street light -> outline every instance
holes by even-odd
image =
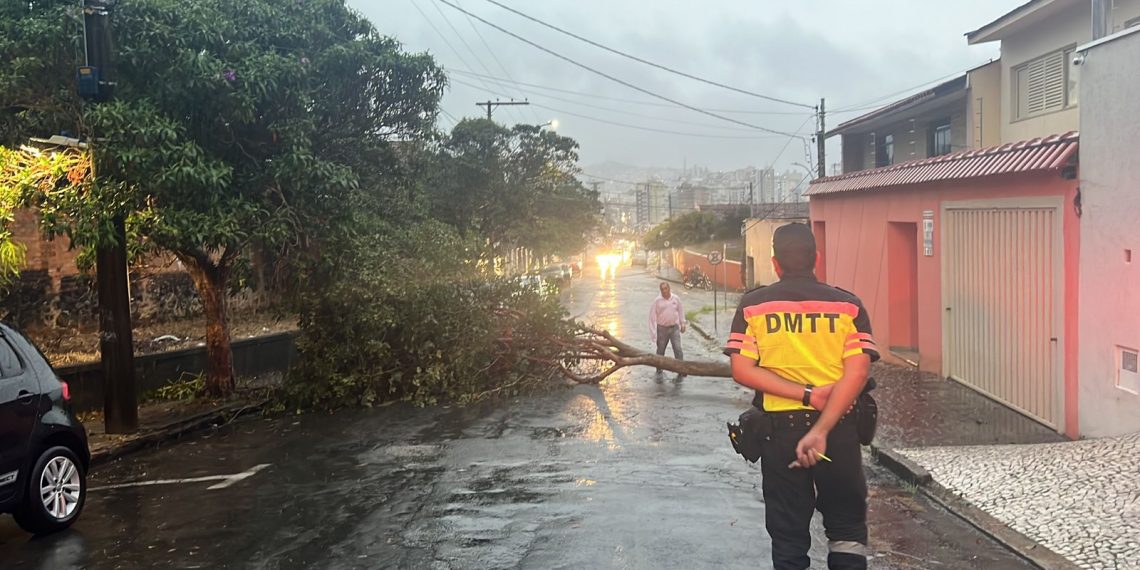
[[[553,119],[539,126],[540,130],[541,128],[550,127],[551,131],[556,131],[559,125],[559,121],[557,119]]]
[[[31,137],[30,141],[46,147],[61,147],[87,149],[87,143],[81,142],[78,138],[68,137],[61,135],[54,135],[46,139],[42,138]]]

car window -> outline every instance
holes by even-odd
[[[5,378],[19,375],[23,370],[23,365],[17,353],[6,338],[0,337],[0,376]]]

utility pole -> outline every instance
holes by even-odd
[[[750,218],[754,218],[755,216],[754,186],[754,184],[751,180],[749,183],[749,194]]]
[[[476,102],[476,106],[486,107],[487,120],[492,120],[492,112],[495,107],[500,106],[506,106],[529,105],[529,101],[513,101],[515,100],[507,101],[491,101],[490,100],[483,102]]]
[[[133,358],[133,338],[131,322],[126,245],[125,221],[124,214],[115,212],[109,221],[113,230],[113,243],[99,245],[96,254],[96,268],[100,322],[100,346],[104,391],[104,411],[105,431],[110,434],[134,433],[138,426],[138,411]],[[84,0],[84,30],[86,66],[80,70],[81,93],[97,103],[112,99],[114,82],[112,58],[111,9],[113,0]],[[90,144],[93,155],[98,149],[93,135]],[[85,77],[88,78],[87,90],[82,85]],[[96,184],[99,180],[92,172]],[[92,93],[92,83],[97,86]]]
[[[818,120],[819,124],[817,136],[818,172],[818,177],[822,178],[826,177],[825,142],[825,131],[826,133],[825,118],[826,113],[825,106],[825,99],[821,98],[818,110]]]

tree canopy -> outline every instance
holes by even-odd
[[[596,193],[584,187],[577,178],[578,144],[572,139],[534,125],[518,125],[508,128],[484,119],[465,119],[456,125],[440,146],[437,165],[429,185],[432,211],[441,219],[463,232],[486,239],[490,256],[518,246],[528,247],[542,254],[566,254],[581,251],[590,232],[597,227],[600,204]]]
[[[110,219],[123,215],[144,247],[171,251],[188,267],[206,306],[211,364],[208,385],[214,393],[226,393],[232,386],[224,302],[227,279],[238,257],[253,242],[300,252],[309,239],[348,217],[347,212],[370,169],[387,170],[395,140],[421,138],[430,130],[445,82],[443,72],[428,55],[405,53],[396,41],[378,34],[372,24],[338,0],[295,2],[208,0],[134,0],[114,6],[114,43],[117,54],[115,100],[94,104],[81,101],[75,93],[75,75],[81,52],[79,3],[68,0],[5,3],[0,10],[0,51],[12,55],[13,64],[0,69],[0,143],[15,146],[31,137],[68,132],[90,143],[96,176],[85,183],[64,185],[32,198],[49,230],[67,234],[80,246],[98,245],[114,238]]]
[[[666,221],[652,228],[642,240],[644,247],[651,249],[664,249],[667,241],[671,247],[677,247],[702,243],[713,240],[721,240],[736,239],[740,237],[741,226],[748,213],[748,207],[741,207],[729,212],[719,213],[704,211],[690,212]]]

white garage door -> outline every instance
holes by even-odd
[[[1062,269],[1061,216],[1059,206],[1019,206],[1006,201],[996,208],[948,204],[943,211],[943,231],[944,357],[945,374],[1059,430],[1063,417],[1062,395]]]

